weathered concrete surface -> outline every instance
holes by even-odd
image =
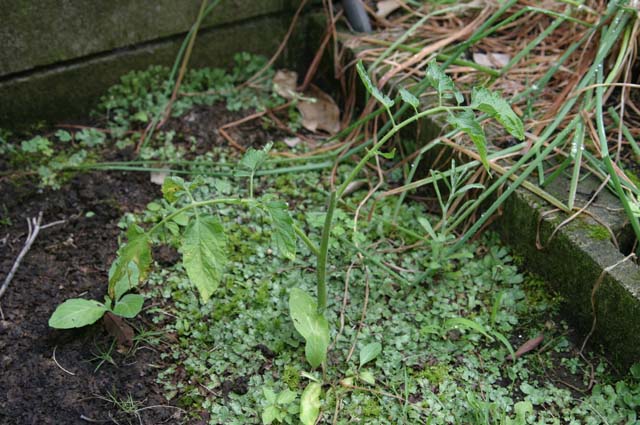
[[[143,69],[156,64],[172,66],[183,38],[175,38],[113,53],[40,72],[21,78],[0,82],[0,127],[17,128],[28,124],[35,119],[52,121],[85,117],[108,87],[118,82],[121,75],[129,71]],[[206,29],[199,33],[190,62],[190,67],[217,66],[225,67],[231,64],[233,54],[243,51],[262,54],[269,56],[276,51],[291,21],[291,14],[259,18],[230,26]],[[288,48],[283,54],[282,62],[292,64],[304,53],[304,34],[298,33],[290,45],[295,47]]]
[[[195,20],[200,6],[201,0],[153,0],[95,0],[88,2],[84,0],[0,0],[2,15],[0,30],[0,77],[36,68],[130,46],[187,32]],[[202,27],[207,28],[240,21],[255,17],[295,10],[300,0],[223,0],[203,23]]]

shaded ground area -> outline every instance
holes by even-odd
[[[116,224],[123,213],[140,209],[160,193],[159,187],[150,183],[147,174],[98,173],[78,175],[59,191],[40,190],[28,184],[18,185],[4,182],[0,190],[5,208],[0,229],[0,277],[2,281],[22,248],[27,232],[25,219],[43,213],[43,224],[65,219],[63,224],[42,230],[21,265],[0,303],[3,315],[0,322],[0,404],[0,424],[70,424],[117,420],[125,424],[136,415],[124,415],[122,406],[113,402],[132,399],[136,408],[166,404],[155,383],[155,368],[160,367],[158,353],[142,346],[129,356],[118,352],[101,324],[75,331],[57,331],[47,327],[48,318],[58,304],[71,297],[102,298],[105,292],[108,267],[115,256],[120,230]],[[157,407],[138,411],[145,423],[174,423],[177,409]],[[100,354],[109,359],[100,364]]]

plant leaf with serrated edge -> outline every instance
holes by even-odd
[[[223,227],[217,219],[211,216],[196,217],[184,232],[184,237],[181,249],[183,256],[183,262],[189,278],[198,290],[203,301],[206,302],[217,288],[227,261],[226,248],[227,241]]]
[[[381,103],[387,108],[389,108],[394,105],[394,101],[387,96],[382,93],[372,82],[361,60],[356,65],[357,71],[367,91],[377,100]]]
[[[118,256],[113,266],[113,272],[109,278],[109,283],[108,294],[112,299],[116,299],[115,292],[116,285],[124,277],[129,277],[129,288],[136,287],[138,283],[146,278],[152,260],[151,257],[150,242],[149,237],[142,228],[135,224],[130,226],[127,232],[128,242],[118,250]],[[134,261],[138,269],[138,281],[134,281],[132,276],[129,273],[129,263]]]
[[[300,409],[300,421],[305,425],[313,425],[315,424],[320,413],[321,401],[320,403],[321,388],[321,384],[316,382],[312,382],[307,385],[301,396]]]
[[[175,202],[178,198],[177,193],[184,190],[184,180],[179,177],[171,176],[165,178],[162,185],[162,192],[164,197],[167,201],[171,203]]]
[[[487,156],[486,139],[485,134],[480,124],[477,120],[472,110],[466,110],[456,115],[449,115],[448,122],[458,129],[464,132],[469,136],[476,147],[482,163],[487,171],[490,172],[490,168]]]
[[[242,176],[249,176],[254,174],[257,169],[261,167],[268,158],[270,150],[273,144],[269,141],[261,150],[257,150],[253,148],[248,149],[238,164],[238,171],[237,175]]]
[[[141,310],[144,302],[144,296],[137,294],[128,294],[116,302],[115,306],[112,311],[116,315],[127,318],[132,318],[136,316]]]
[[[474,88],[472,92],[472,101],[471,106],[472,108],[486,113],[500,123],[511,135],[520,140],[524,140],[524,128],[522,122],[512,109],[508,102],[498,94],[485,88]]]
[[[275,246],[280,254],[287,259],[294,260],[296,255],[296,236],[293,225],[293,220],[288,211],[286,201],[270,200],[263,203],[262,205],[272,219],[272,239]]]
[[[114,289],[115,300],[119,299],[127,292],[132,289],[136,287],[139,280],[139,271],[137,266],[135,262],[131,261],[128,265],[127,271],[126,272],[119,281],[115,283],[115,291]],[[117,264],[115,261],[110,268],[109,273],[109,279],[111,280]]]
[[[416,110],[419,106],[419,99],[407,90],[403,88],[402,87],[399,91],[399,92],[403,101],[411,106]]]
[[[101,318],[108,309],[105,305],[95,300],[79,299],[69,299],[58,306],[48,321],[49,326],[58,329],[66,329],[83,327],[94,323]]]
[[[367,345],[361,349],[359,356],[359,367],[361,367],[373,360],[380,354],[382,350],[382,345],[378,342],[374,342]]]
[[[426,77],[430,85],[433,86],[441,97],[445,97],[450,92],[455,97],[457,104],[461,104],[464,100],[462,93],[458,90],[453,81],[437,64],[435,61],[431,61],[428,65],[426,73]]]
[[[299,288],[293,288],[290,293],[289,302],[290,314],[296,329],[306,341],[305,351],[306,359],[314,369],[324,362],[329,344],[329,328],[328,323],[325,317],[317,312],[317,306],[312,297]]]

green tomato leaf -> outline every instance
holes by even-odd
[[[375,385],[376,381],[374,376],[372,372],[368,370],[367,370],[360,372],[358,376],[360,380],[370,385]]]
[[[394,106],[394,101],[387,96],[382,93],[372,82],[361,60],[356,64],[356,69],[366,89],[376,100],[382,104],[387,108]]]
[[[296,254],[296,236],[293,225],[293,220],[288,212],[287,205],[284,201],[271,200],[264,203],[262,205],[272,219],[272,239],[274,244],[281,256],[294,261]]]
[[[471,107],[475,109],[486,113],[500,123],[511,135],[520,140],[524,140],[524,128],[522,122],[512,109],[508,102],[498,94],[485,88],[474,88],[472,92],[472,100]]]
[[[50,318],[48,323],[50,327],[60,329],[66,329],[83,327],[94,323],[101,318],[108,309],[101,303],[95,300],[77,299],[69,299],[58,306]]]
[[[305,425],[314,425],[320,413],[321,401],[320,403],[321,388],[321,384],[314,382],[310,382],[303,392],[300,405],[300,420]]]
[[[135,262],[131,261],[128,265],[126,272],[119,281],[115,283],[115,290],[114,294],[116,300],[120,299],[125,293],[132,289],[136,287],[139,280],[139,271],[137,266]],[[117,266],[117,262],[114,262],[110,268],[109,274],[110,281]]]
[[[183,243],[181,249],[183,256],[183,262],[189,278],[198,290],[203,301],[206,302],[217,288],[227,261],[226,248],[227,241],[223,227],[217,219],[211,216],[206,216],[195,219],[185,230]]]
[[[317,306],[312,297],[300,289],[294,287],[290,293],[289,304],[290,312],[295,328],[302,336],[306,342],[305,351],[306,359],[314,369],[324,362],[329,344],[329,328],[328,323],[325,317],[317,313]]]
[[[458,90],[453,81],[437,64],[436,61],[431,61],[428,66],[426,73],[426,77],[430,85],[434,87],[440,96],[447,99],[452,93],[456,100],[457,104],[461,104],[464,100],[462,93]]]
[[[399,91],[401,97],[403,101],[411,106],[416,110],[419,106],[419,99],[411,93],[402,87]]]
[[[362,348],[360,352],[359,359],[360,359],[359,363],[359,367],[361,367],[373,360],[380,354],[382,350],[382,345],[378,342],[374,342],[369,344]]]
[[[475,145],[481,160],[488,173],[490,169],[487,157],[486,139],[485,134],[480,124],[477,120],[472,110],[466,110],[457,115],[449,115],[448,122],[458,129],[467,134]]]
[[[256,170],[260,168],[269,157],[269,152],[273,144],[269,141],[261,150],[257,150],[253,148],[249,148],[238,164],[238,169],[237,175],[242,176],[250,176],[254,174]]]
[[[137,286],[139,282],[145,279],[149,269],[152,260],[151,258],[150,241],[149,237],[142,228],[135,224],[130,226],[127,232],[128,242],[119,249],[117,258],[112,266],[113,270],[109,277],[109,284],[108,293],[112,299],[118,299],[115,295],[115,286],[124,278],[128,279],[128,289],[133,288]],[[136,279],[129,266],[132,261],[136,264],[138,273]]]
[[[185,187],[185,183],[183,179],[179,177],[169,176],[164,179],[162,187],[162,192],[164,197],[168,202],[173,203],[177,201],[179,192],[184,191]]]
[[[141,310],[144,302],[144,296],[137,294],[127,294],[117,302],[113,310],[113,313],[119,316],[127,318],[132,318],[136,316]]]

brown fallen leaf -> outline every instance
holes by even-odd
[[[109,334],[115,338],[120,346],[123,346],[128,348],[132,347],[133,343],[134,331],[121,317],[117,316],[110,312],[106,312],[103,318],[103,323]]]
[[[277,71],[273,79],[273,89],[275,93],[288,100],[296,97],[296,92],[297,80],[298,76],[296,72],[284,69]]]
[[[340,130],[340,111],[334,100],[326,93],[314,85],[310,85],[309,89],[304,94],[304,98],[297,103],[297,107],[302,116],[302,125],[310,131],[315,132],[320,129],[333,135]]]
[[[521,345],[515,353],[515,359],[511,359],[511,356],[508,357],[509,359],[514,360],[535,349],[541,344],[544,339],[544,334],[542,333],[534,338],[530,339]]]
[[[378,1],[377,6],[376,16],[382,18],[386,18],[390,14],[396,10],[402,5],[396,0],[381,0],[383,1]]]

